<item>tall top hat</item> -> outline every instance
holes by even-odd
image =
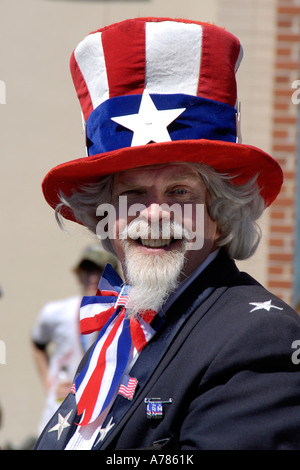
[[[58,204],[60,191],[68,196],[87,183],[99,180],[104,175],[138,167],[171,162],[197,162],[206,164],[218,171],[234,176],[233,183],[238,185],[246,182],[256,175],[261,194],[267,205],[271,204],[279,193],[283,179],[281,168],[273,158],[258,148],[242,144],[239,139],[236,80],[235,75],[242,56],[242,50],[239,40],[227,31],[214,25],[187,20],[158,18],[138,18],[121,22],[98,30],[90,34],[77,46],[71,57],[71,72],[82,110],[86,129],[87,156],[61,164],[47,174],[42,185],[45,198],[53,208]],[[68,210],[62,214],[71,220],[75,220],[73,213]]]

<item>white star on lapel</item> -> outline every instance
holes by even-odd
[[[270,301],[260,302],[251,302],[248,304],[256,306],[254,308],[250,310],[250,313],[254,311],[263,309],[268,311],[272,308],[280,310],[283,310],[283,308],[278,307],[274,305],[272,305],[272,300],[268,300]]]
[[[59,413],[58,418],[58,423],[54,426],[47,432],[51,432],[56,431],[58,432],[57,436],[57,440],[59,440],[61,436],[64,429],[70,426],[70,423],[68,423],[68,420],[73,410],[72,410],[66,415],[68,416],[64,417]]]
[[[178,116],[184,112],[186,108],[159,110],[157,109],[148,92],[149,91],[144,90],[142,97],[138,114],[127,115],[123,116],[115,117],[110,118],[115,122],[132,131],[133,131],[133,137],[131,145],[132,147],[146,144],[152,141],[157,143],[171,141],[167,126],[175,120]]]
[[[100,436],[99,438],[94,445],[95,446],[100,442],[102,442],[105,438],[108,432],[112,429],[115,424],[116,423],[112,423],[113,418],[112,416],[110,420],[104,429],[100,428],[99,433],[100,431]]]

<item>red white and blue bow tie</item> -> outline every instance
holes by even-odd
[[[80,326],[82,334],[88,334],[97,331],[101,331],[90,353],[87,363],[75,380],[75,393],[78,415],[83,414],[79,425],[86,425],[94,421],[110,403],[114,396],[128,363],[132,347],[134,346],[139,353],[155,333],[158,328],[152,325],[159,322],[153,322],[156,312],[149,310],[134,318],[128,315],[126,308],[130,286],[124,284],[122,280],[110,265],[107,265],[100,280],[96,296],[83,297],[80,312]]]

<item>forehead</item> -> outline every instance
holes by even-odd
[[[153,182],[170,183],[168,182],[188,180],[187,181],[195,180],[201,183],[202,179],[196,169],[187,164],[163,164],[161,165],[155,165],[128,170],[116,174],[114,178],[114,185],[123,184],[121,185],[132,184],[137,184],[146,185]]]

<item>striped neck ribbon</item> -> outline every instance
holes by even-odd
[[[100,331],[99,335],[90,352],[87,363],[75,379],[75,393],[78,415],[82,415],[79,425],[86,425],[91,423],[109,406],[116,395],[129,360],[132,348],[136,349],[138,353],[143,349],[159,328],[163,321],[153,310],[145,311],[135,317],[129,315],[126,308],[130,286],[125,284],[111,265],[107,265],[100,280],[96,296],[83,297],[80,310],[80,326],[82,334],[88,334],[96,331]]]

